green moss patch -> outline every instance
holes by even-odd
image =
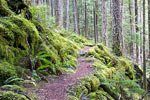
[[[9,91],[7,92],[2,92],[0,95],[0,100],[29,100],[23,95],[19,94]]]
[[[0,16],[2,17],[7,16],[9,16],[14,13],[9,9],[6,1],[4,0],[0,0]]]

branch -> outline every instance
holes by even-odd
[[[150,93],[150,90],[149,90],[141,97],[142,98],[138,100],[143,100],[146,96],[146,95]]]
[[[28,57],[29,55],[30,67],[31,65],[31,70],[33,73],[33,68],[34,68],[32,63],[31,54],[31,49],[27,38],[26,37],[26,42],[28,46],[29,51],[27,52],[29,52]]]

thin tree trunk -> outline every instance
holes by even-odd
[[[130,35],[131,37],[129,47],[130,45],[130,56],[131,56],[133,61],[135,61],[136,57],[135,59],[135,44],[133,40],[134,40],[134,37],[133,33],[135,32],[134,25],[134,20],[133,15],[134,17],[133,12],[133,1],[131,0],[129,0],[129,7],[130,21]]]
[[[77,14],[77,21],[78,31],[79,36],[80,34],[80,16],[78,8],[78,4],[77,0],[75,0],[76,4],[75,2],[76,6]]]
[[[59,21],[58,14],[58,0],[56,0],[54,1],[55,7],[55,13],[56,21],[56,25],[59,25]]]
[[[122,30],[123,24],[123,19],[124,5],[124,0],[120,0],[120,32],[121,30],[120,35],[120,40],[122,52],[123,56],[124,54],[124,48],[125,50],[124,46],[123,33],[123,28]]]
[[[57,5],[58,9],[58,26],[62,28],[63,26],[63,0],[57,0],[58,6]]]
[[[95,12],[96,13],[95,9],[96,11],[95,7],[96,9],[95,4],[93,8],[93,12],[94,24],[94,35],[95,45],[97,43],[96,32],[96,17],[95,14],[96,16]]]
[[[98,0],[96,0],[95,3],[96,10],[95,17],[96,21],[95,19],[96,23],[95,21],[96,27],[96,39],[98,43],[99,41],[98,28],[98,12],[97,14],[98,8]]]
[[[135,0],[135,24],[136,34],[139,34],[138,21],[138,2],[137,1],[139,0]],[[140,40],[139,36],[141,35],[136,35],[136,63],[140,64],[139,63],[140,59],[140,54],[139,56],[140,52],[139,54],[140,50],[139,43],[138,41]]]
[[[66,20],[65,25],[65,29],[68,30],[69,26],[69,0],[66,0],[66,5],[65,3],[66,9]]]
[[[146,62],[145,49],[145,0],[143,0],[143,74],[144,72],[143,79],[143,88],[146,92],[147,90],[146,77]]]
[[[150,60],[150,0],[148,0],[148,26],[149,38],[149,57],[148,57]]]
[[[73,9],[73,15],[74,19],[73,17],[74,23],[74,33],[75,31],[78,35],[78,26],[77,13],[77,6],[76,2],[77,4],[76,0],[74,0],[72,1]]]
[[[54,4],[53,0],[51,0],[51,5],[50,3],[51,7],[51,16],[54,16]]]
[[[103,38],[103,42],[104,42],[107,47],[108,45],[108,26],[107,13],[106,0],[102,0],[102,30]]]
[[[88,30],[87,23],[88,25],[87,18],[87,7],[86,0],[85,1],[85,37],[88,37]]]

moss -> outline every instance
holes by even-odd
[[[28,48],[27,44],[26,39],[27,38],[31,47],[31,52],[33,55],[35,50],[37,47],[35,46],[40,46],[37,44],[40,44],[40,38],[38,32],[33,24],[28,21],[20,16],[13,16],[8,18],[7,18],[4,20],[0,20],[0,51],[1,51],[0,58],[12,63],[13,62],[15,62],[17,60],[16,57],[22,57],[27,55],[28,53]],[[4,55],[5,54],[7,55]]]
[[[77,36],[75,33],[66,31],[67,30],[60,30],[59,33],[60,35],[72,41],[81,47],[83,47],[87,45],[90,45],[90,43],[86,38],[81,36]]]
[[[70,100],[82,100],[74,96],[68,96],[67,98]]]
[[[96,93],[97,92],[91,92],[88,96],[89,99],[92,100],[97,100],[98,99]]]
[[[100,85],[100,82],[98,78],[94,76],[90,78],[93,79],[91,81],[91,85],[92,91],[96,91]]]
[[[106,47],[101,43],[100,43],[98,44],[96,45],[98,46],[95,46],[86,53],[86,56],[93,56],[95,58],[99,60],[109,67],[115,66],[116,62],[117,62],[114,55],[112,55],[110,51],[112,51]]]
[[[4,81],[9,78],[13,76],[17,76],[16,70],[15,70],[14,66],[9,64],[10,63],[4,62],[0,62],[0,85],[4,84]]]
[[[13,12],[9,9],[6,1],[4,0],[0,0],[0,16],[3,16],[1,17],[5,16],[9,16],[13,14]]]
[[[19,94],[9,91],[7,92],[2,92],[2,94],[0,96],[0,100],[29,100],[23,95]]]
[[[88,90],[89,94],[91,91],[96,91],[100,85],[100,82],[98,78],[94,76],[90,76],[92,77],[88,77],[84,79],[84,85]]]
[[[115,42],[117,43],[112,44],[112,48],[114,53],[115,53],[116,56],[122,56],[122,52],[120,43],[119,42]]]
[[[39,33],[36,26],[32,23],[21,16],[19,15],[20,16],[15,16],[7,17],[0,19],[0,58],[3,60],[13,64],[21,62],[21,60],[19,60],[27,56],[28,54],[28,50],[27,39],[31,48],[31,54],[33,59],[36,58],[37,54],[42,51],[52,56],[45,58],[50,61],[53,66],[54,66],[59,63],[63,63],[67,62],[69,65],[70,66],[76,68],[77,66],[77,58],[74,58],[78,56],[78,51],[80,48],[76,43],[63,37],[57,32],[48,30],[44,28],[42,29],[44,30],[39,32],[42,34],[39,34]],[[28,62],[25,63],[21,65],[24,66],[28,65]],[[60,68],[55,68],[58,69]]]
[[[114,100],[109,94],[102,89],[98,89],[100,90],[96,91],[97,95],[99,95],[101,99],[101,100],[105,100],[109,99],[110,100]]]
[[[134,78],[135,80],[134,69],[131,62],[123,58],[120,58],[117,66],[119,67],[117,68],[122,68],[122,69],[127,77],[128,77],[133,80]]]

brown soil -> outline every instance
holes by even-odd
[[[77,67],[76,72],[68,75],[62,75],[58,78],[46,84],[42,84],[38,90],[36,91],[38,96],[40,97],[40,100],[67,100],[65,99],[66,95],[66,90],[69,85],[72,85],[77,83],[78,79],[84,77],[86,75],[90,74],[93,70],[92,66],[91,68],[93,62],[88,61],[90,60],[94,60],[93,59],[89,57],[87,58],[83,57],[79,57],[78,60],[78,69]],[[85,48],[80,51],[80,55],[82,55],[90,49],[92,47],[87,47]]]

